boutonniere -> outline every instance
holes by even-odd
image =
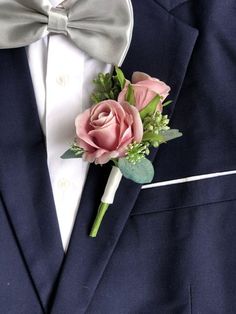
[[[163,82],[144,73],[134,71],[131,82],[127,80],[120,68],[115,67],[115,76],[109,73],[103,74],[100,73],[94,81],[95,89],[91,97],[93,105],[75,118],[76,136],[73,144],[64,154],[61,158],[82,158],[91,163],[102,165],[110,161],[113,161],[113,166],[90,234],[91,237],[96,237],[103,218],[109,206],[114,201],[115,195],[120,183],[122,176],[135,182],[141,184],[150,183],[154,176],[154,169],[152,164],[147,157],[149,155],[151,147],[156,147],[182,135],[177,129],[170,129],[168,116],[163,113],[163,109],[172,101],[164,102],[170,91],[170,87]]]

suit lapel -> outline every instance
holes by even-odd
[[[0,166],[0,189],[6,209],[14,231],[21,252],[30,276],[41,301],[42,306],[46,311],[49,306],[49,302],[64,255],[53,201],[47,166],[44,138],[40,127],[26,55],[24,49],[0,50],[0,85],[0,115],[1,119],[0,128]]]
[[[94,218],[111,168],[109,164],[102,167],[91,165],[85,186],[70,243],[58,287],[54,304],[52,308],[52,314],[61,313],[84,313],[87,309],[117,243],[131,211],[135,203],[141,186],[123,178],[117,192],[114,204],[110,206],[101,226],[98,236],[94,239],[88,236]],[[176,99],[180,89],[197,36],[197,31],[178,21],[154,2],[140,0],[134,2],[135,25],[133,39],[131,46],[123,67],[126,76],[130,77],[133,71],[140,70],[156,76],[170,84],[173,90],[171,98]],[[152,47],[153,39],[158,42],[159,49],[154,51]],[[150,157],[153,160],[157,151],[153,151]],[[124,201],[124,195],[130,196]],[[173,112],[173,104],[169,110]]]

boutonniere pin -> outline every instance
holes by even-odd
[[[73,145],[63,154],[62,158],[82,158],[91,163],[102,165],[110,161],[114,163],[94,222],[90,234],[91,237],[96,237],[103,218],[109,206],[114,201],[115,195],[120,183],[122,176],[135,182],[141,184],[150,183],[154,176],[154,169],[152,164],[147,157],[149,155],[151,146],[157,148],[160,144],[165,143],[182,135],[177,129],[170,129],[168,116],[163,113],[163,108],[172,101],[164,102],[169,93],[170,89],[165,83],[142,72],[134,72],[132,78],[132,82],[127,80],[120,68],[115,67],[115,76],[109,73],[103,74],[100,73],[94,81],[95,89],[91,97],[93,105],[82,113],[78,115],[75,121],[76,135]]]

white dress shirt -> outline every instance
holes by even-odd
[[[66,36],[58,34],[52,34],[30,45],[27,50],[28,59],[37,103],[39,116],[42,128],[46,138],[48,162],[48,166],[56,209],[62,241],[64,249],[67,250],[76,215],[87,173],[88,169],[88,164],[80,159],[76,159],[62,160],[60,157],[69,147],[72,143],[75,135],[74,121],[77,115],[90,106],[90,96],[93,89],[92,81],[99,72],[111,72],[112,66],[91,58],[73,44]],[[62,0],[51,0],[52,6],[57,6]]]

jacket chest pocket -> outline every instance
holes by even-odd
[[[236,199],[235,191],[236,181],[236,174],[221,176],[206,179],[163,186],[158,186],[152,185],[148,188],[143,187],[137,200],[131,215],[143,214],[175,210],[179,209],[190,208],[205,205],[228,201]]]

